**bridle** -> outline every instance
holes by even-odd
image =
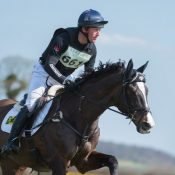
[[[141,112],[146,113],[150,112],[150,108],[146,107],[137,107],[133,108],[129,103],[126,91],[127,91],[128,86],[131,84],[139,82],[144,82],[145,84],[145,79],[143,74],[137,72],[135,76],[130,80],[126,80],[123,78],[122,88],[121,91],[123,92],[120,94],[124,96],[124,100],[127,107],[127,112],[122,112],[118,110],[116,110],[110,107],[107,107],[106,109],[119,114],[126,116],[126,119],[130,119],[130,121],[133,121],[137,119],[135,119],[135,115],[137,112]],[[98,105],[100,107],[105,107],[105,105],[97,102],[94,100],[88,97],[83,95],[80,93],[76,91],[75,93],[79,96],[80,96],[79,111],[83,110],[81,108],[81,107],[83,103],[84,99],[85,100],[89,102],[95,104],[93,105]],[[143,79],[139,78],[137,77],[143,77]],[[140,122],[142,118],[140,118],[139,120]]]
[[[142,112],[148,114],[146,113],[151,112],[149,107],[143,106],[145,107],[131,107],[131,104],[130,106],[129,101],[127,95],[127,89],[129,86],[130,85],[138,82],[142,82],[145,83],[145,79],[143,74],[141,73],[136,72],[136,75],[130,80],[124,80],[123,82],[122,95],[123,93],[125,103],[127,107],[127,112],[123,114],[127,115],[127,119],[130,119],[132,121],[136,120],[135,118],[135,114],[139,112]],[[141,116],[138,122],[139,124],[142,118]]]

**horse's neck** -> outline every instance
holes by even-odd
[[[83,91],[86,92],[86,95],[85,95],[87,99],[86,106],[86,111],[88,111],[89,116],[92,116],[92,118],[95,118],[102,114],[108,107],[113,105],[113,104],[112,100],[115,92],[115,97],[117,93],[119,93],[121,82],[121,74],[119,75],[115,73],[113,73],[113,74],[102,77],[91,83],[91,82],[85,86]]]
[[[80,131],[82,131],[88,126],[90,130],[92,130],[98,125],[98,121],[99,117],[108,107],[113,105],[112,101],[113,97],[113,95],[119,93],[119,87],[121,84],[121,75],[117,74],[118,73],[114,73],[110,75],[108,75],[100,76],[86,82],[82,85],[79,91],[74,93],[70,92],[67,93],[63,95],[61,105],[61,109],[65,118],[69,123]]]

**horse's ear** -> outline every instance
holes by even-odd
[[[149,61],[146,62],[146,63],[137,69],[138,72],[143,73],[147,66]]]
[[[129,79],[131,75],[133,68],[133,63],[132,59],[130,59],[127,66],[125,73],[125,79]]]

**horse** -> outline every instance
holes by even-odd
[[[136,127],[137,132],[144,134],[149,133],[155,124],[149,107],[147,98],[148,94],[148,89],[145,83],[145,76],[143,73],[147,66],[148,62],[136,69],[133,68],[133,62],[131,58],[126,66],[126,62],[119,61],[114,63],[108,62],[104,64],[100,63],[98,67],[90,74],[83,74],[72,83],[65,87],[65,91],[61,95],[56,95],[53,99],[52,105],[46,117],[38,131],[28,139],[23,137],[20,140],[21,147],[21,151],[17,153],[11,153],[7,156],[0,156],[0,167],[1,165],[3,175],[14,175],[17,170],[22,166],[26,167],[30,167],[34,170],[41,172],[45,172],[52,171],[52,175],[66,175],[69,167],[75,166],[80,173],[85,173],[91,170],[95,170],[104,167],[108,167],[110,175],[118,175],[118,161],[115,156],[102,153],[96,151],[96,146],[98,143],[100,135],[100,129],[98,125],[101,114],[108,109],[124,116],[132,122],[133,122]],[[16,102],[13,100],[5,99],[0,101],[0,122],[2,122],[3,118],[9,110],[13,107]],[[0,130],[0,145],[4,144],[8,138],[8,134]],[[115,107],[119,109],[114,109]]]

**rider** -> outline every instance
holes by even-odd
[[[2,153],[8,153],[11,151],[20,151],[19,145],[15,142],[23,130],[23,127],[26,121],[31,115],[33,110],[36,105],[36,101],[43,95],[47,86],[57,85],[61,84],[62,88],[67,76],[73,73],[75,69],[76,69],[82,65],[85,67],[85,72],[89,73],[93,70],[96,56],[96,48],[95,44],[94,44],[100,33],[100,29],[104,27],[104,25],[108,23],[108,21],[105,21],[101,14],[95,10],[90,9],[85,11],[79,16],[78,23],[78,27],[72,27],[64,29],[57,29],[54,34],[48,46],[40,58],[39,63],[38,61],[35,65],[32,73],[32,77],[28,91],[28,96],[25,105],[16,117],[15,121],[13,125],[7,142],[2,149]]]

